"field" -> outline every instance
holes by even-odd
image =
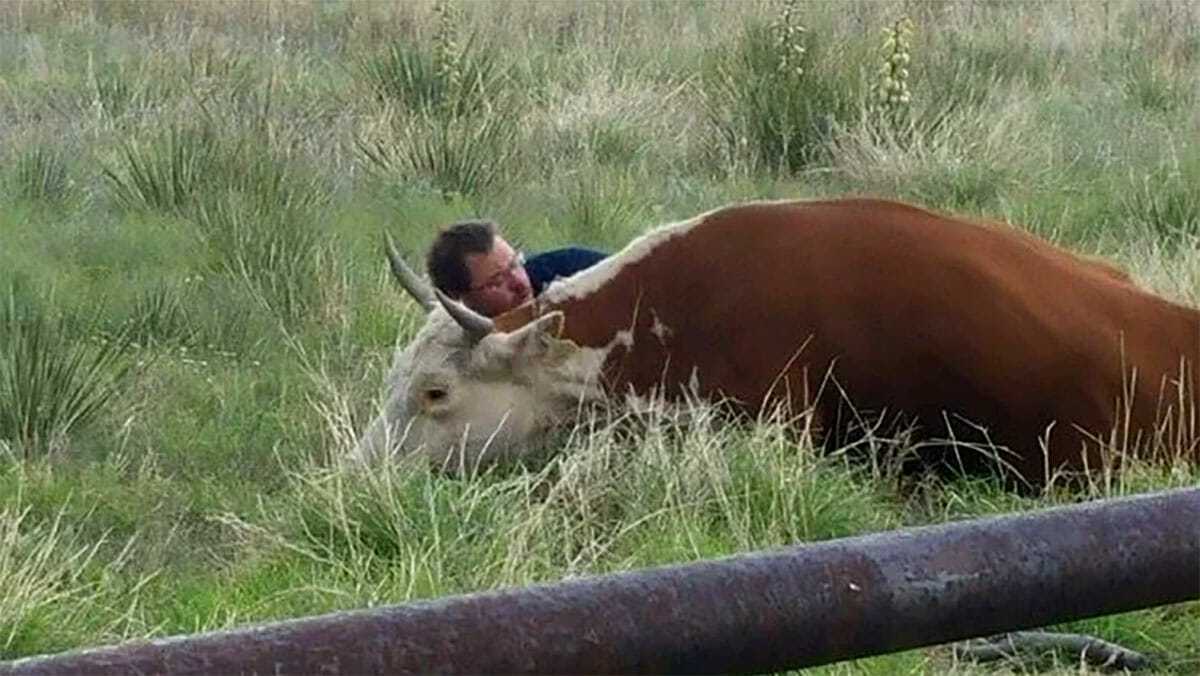
[[[643,566],[1200,483],[1200,467],[1131,465],[1082,489],[1053,485],[1040,495],[1017,495],[984,476],[899,482],[888,459],[903,451],[903,439],[869,439],[871,463],[816,452],[769,421],[748,429],[726,427],[704,406],[584,419],[547,465],[462,480],[401,467],[365,477],[338,463],[372,413],[392,350],[416,330],[422,315],[389,278],[379,242],[390,231],[415,262],[438,226],[464,217],[489,216],[531,251],[573,242],[612,251],[650,227],[737,200],[860,194],[900,197],[941,209],[1005,220],[1081,252],[1109,257],[1166,297],[1200,304],[1200,5],[1176,0],[780,2],[463,2],[12,0],[0,4],[0,585],[0,659]],[[1069,624],[1153,656],[1158,674],[1200,672],[1200,602]],[[1029,666],[958,663],[943,646],[836,665],[817,673],[1002,673],[1034,669],[1081,672],[1070,654]]]

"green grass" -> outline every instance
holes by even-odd
[[[0,301],[0,399],[5,404],[0,410],[0,436],[17,455],[27,458],[62,450],[74,434],[89,423],[118,396],[134,365],[129,356],[132,346],[128,331],[115,336],[94,335],[89,338],[74,336],[66,322],[53,316],[24,285],[12,283]]]
[[[403,466],[363,476],[337,462],[370,417],[394,345],[414,334],[422,316],[389,278],[379,242],[386,228],[415,262],[440,225],[466,217],[491,217],[528,250],[573,243],[614,250],[647,228],[744,199],[874,194],[1008,220],[1081,251],[1113,257],[1142,283],[1180,301],[1200,303],[1200,200],[1194,114],[1200,59],[1196,12],[1183,2],[794,3],[803,71],[779,70],[778,23],[784,3],[465,3],[440,14],[446,3],[284,3],[262,13],[237,3],[77,2],[0,4],[0,275],[0,590],[0,659],[657,564],[1200,483],[1200,467],[1132,465],[1104,484],[1019,496],[986,479],[943,479],[902,486],[889,471],[884,444],[875,463],[821,454],[769,421],[750,428],[724,427],[708,407],[584,419],[549,461],[462,481]],[[1159,673],[1191,674],[1200,669],[1200,605],[1194,603],[1072,623],[1068,626],[1153,654]],[[900,113],[882,117],[870,102],[882,52],[880,34],[908,9],[915,24],[907,82],[912,100]],[[821,668],[823,673],[1023,673],[1033,667],[957,664],[943,646]],[[1070,655],[1037,667],[1078,674]]]

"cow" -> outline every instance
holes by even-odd
[[[1036,485],[1057,474],[1111,466],[1123,455],[1164,449],[1195,458],[1196,357],[1200,354],[1200,312],[1141,289],[1124,271],[1098,258],[1084,257],[1006,223],[960,217],[897,201],[850,197],[835,199],[757,201],[728,205],[649,231],[597,265],[551,285],[541,296],[490,320],[432,289],[389,248],[392,268],[402,285],[429,313],[425,326],[395,355],[381,412],[367,427],[354,453],[360,459],[416,453],[443,467],[462,469],[520,456],[551,429],[573,420],[582,403],[612,401],[627,395],[673,399],[695,396],[723,402],[752,417],[776,406],[806,412],[823,439],[846,443],[865,419],[903,424],[927,461],[948,460],[962,446],[974,442],[1003,452],[969,455]]]

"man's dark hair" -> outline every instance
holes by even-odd
[[[493,248],[497,226],[495,222],[488,220],[473,220],[458,222],[443,228],[435,239],[428,253],[426,262],[428,275],[435,286],[448,296],[458,298],[471,288],[471,275],[464,258],[469,254],[486,254]]]

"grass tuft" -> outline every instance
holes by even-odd
[[[515,107],[510,104],[502,104],[485,115],[461,117],[426,111],[403,117],[392,117],[379,136],[372,139],[358,139],[356,144],[364,159],[383,181],[419,186],[436,191],[449,201],[459,196],[476,197],[498,186],[509,174],[509,164],[518,151],[519,129],[515,123]]]
[[[116,399],[136,363],[131,358],[131,340],[128,331],[115,336],[83,338],[72,337],[64,320],[55,317],[18,285],[10,285],[0,307],[0,403],[0,438],[15,446],[19,455],[26,458],[62,449],[70,433],[87,424]]]
[[[1145,177],[1141,185],[1131,191],[1124,201],[1127,216],[1132,222],[1145,228],[1147,235],[1169,248],[1195,244],[1200,236],[1200,188],[1195,180],[1200,176],[1186,169],[1180,170],[1160,169]]]
[[[195,222],[210,253],[215,271],[242,282],[267,311],[291,325],[302,322],[321,301],[319,258],[323,240],[310,214],[279,207],[271,207],[254,198],[247,199],[242,192],[229,191],[207,195],[203,203],[197,206]]]
[[[859,75],[843,63],[834,69],[821,60],[838,57],[825,53],[829,42],[820,42],[811,31],[795,30],[795,13],[787,10],[782,27],[754,22],[746,26],[731,49],[718,47],[710,52],[707,65],[702,74],[707,113],[723,144],[728,161],[743,164],[755,171],[797,172],[824,159],[834,123],[849,121],[857,112],[853,104]]]
[[[73,184],[70,176],[68,159],[64,151],[42,144],[36,144],[26,148],[17,155],[10,177],[10,186],[9,191],[12,198],[25,201],[47,203],[63,203],[69,199],[73,191]]]
[[[168,344],[188,344],[194,336],[195,329],[191,326],[183,292],[178,285],[159,283],[138,293],[134,301],[127,321],[130,338],[135,344],[145,346]]]
[[[206,180],[213,176],[218,153],[219,135],[216,129],[208,125],[173,124],[157,136],[143,141],[134,139],[121,144],[118,153],[118,167],[104,166],[103,172],[119,205],[127,209],[155,211],[172,215],[186,212],[196,195],[204,189]]]
[[[30,507],[0,509],[0,587],[6,591],[0,597],[0,657],[11,656],[14,644],[30,639],[25,634],[36,626],[50,631],[56,621],[68,620],[73,614],[86,608],[88,595],[93,591],[87,577],[87,569],[105,542],[101,540],[81,542],[79,537],[63,519],[68,509],[64,506],[49,523],[37,523],[30,519]]]

